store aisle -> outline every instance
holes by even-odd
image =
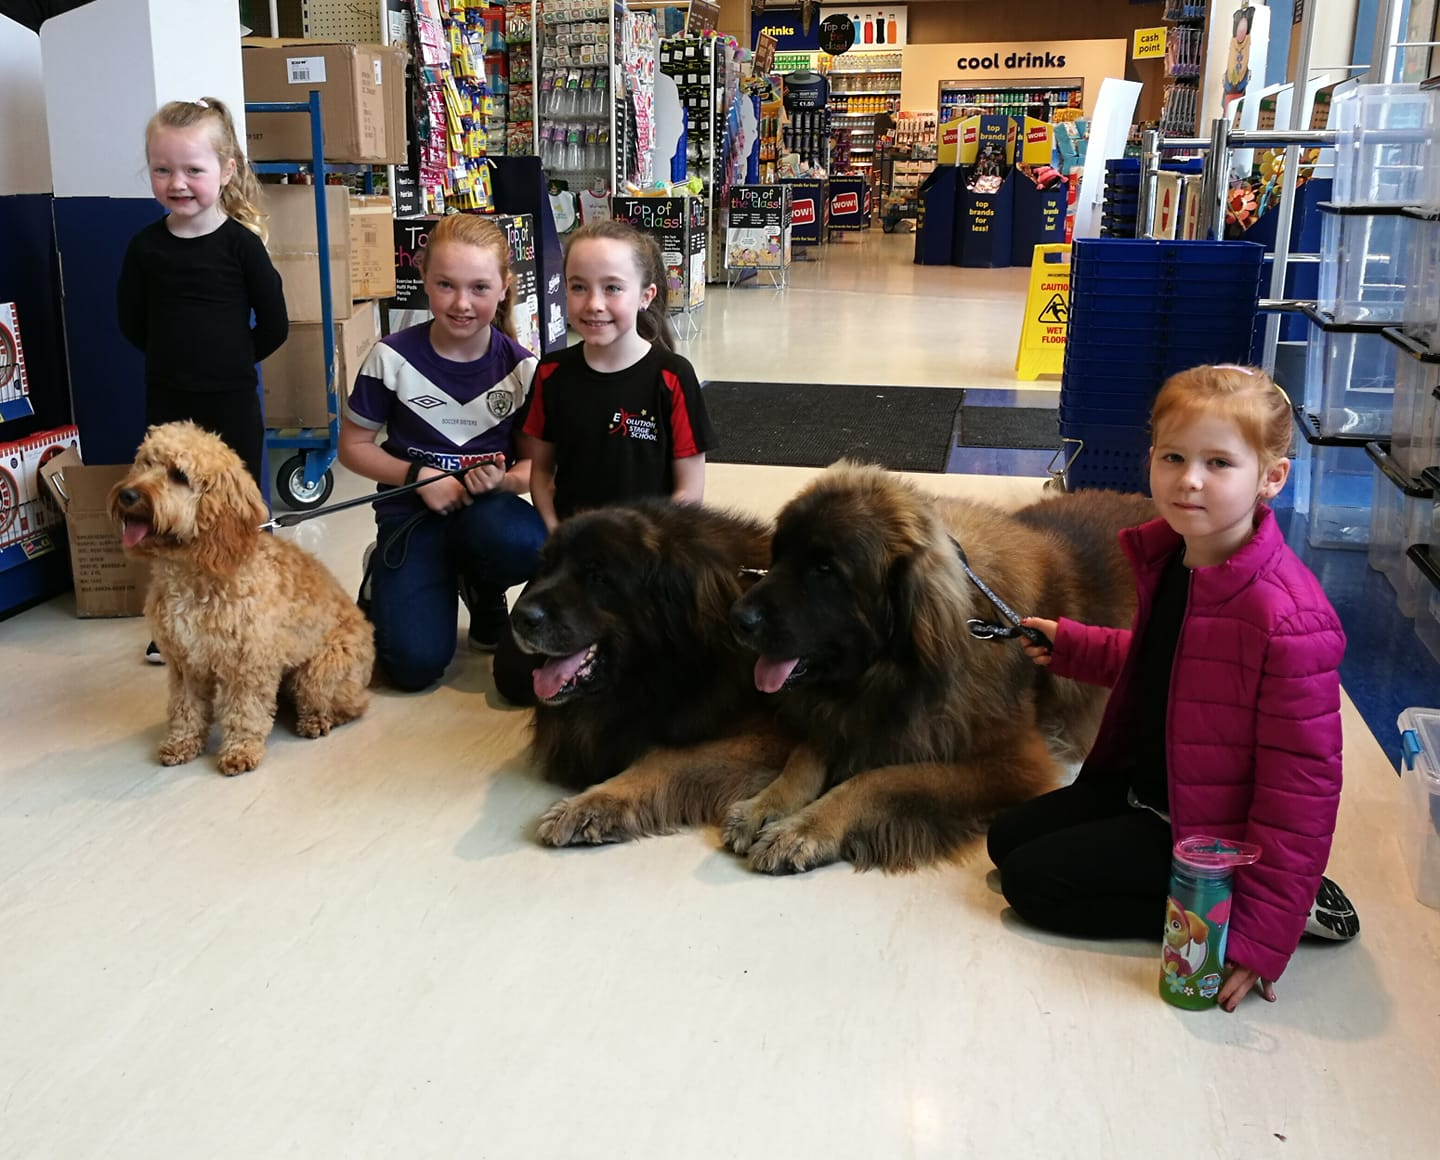
[[[1034,1157],[1140,1160],[1187,1123],[1202,1125],[1218,1156],[1428,1156],[1440,1131],[1434,970],[1440,915],[1413,900],[1395,840],[1398,780],[1347,700],[1344,717],[1347,781],[1333,866],[1364,918],[1359,942],[1304,946],[1279,984],[1275,1006],[1251,999],[1236,1014],[1179,1012],[1157,998],[1158,939],[1110,943],[1055,939],[1014,922],[976,849],[956,865],[912,875],[853,874],[843,865],[783,880],[752,875],[705,830],[599,850],[553,851],[534,844],[534,822],[559,791],[537,779],[525,755],[529,715],[496,701],[487,658],[462,652],[440,687],[419,697],[380,692],[368,716],[316,742],[277,729],[262,767],[235,780],[218,776],[213,753],[171,770],[153,760],[164,717],[165,673],[140,661],[146,631],[139,620],[79,621],[64,597],[0,625],[0,665],[23,677],[7,686],[7,731],[0,790],[0,899],[7,985],[0,992],[0,1157],[490,1157],[496,1160],[719,1160],[732,1157]],[[809,470],[715,465],[709,498],[767,515],[801,486]],[[282,532],[318,553],[348,587],[356,584],[372,521],[359,509]],[[1039,493],[1039,479],[936,475],[917,480],[932,490],[1016,504]],[[346,476],[336,498],[366,490]]]
[[[802,251],[813,257],[792,263],[789,288],[776,290],[752,280],[737,287],[709,286],[705,305],[696,315],[701,333],[680,346],[703,380],[1020,388],[1055,394],[1059,378],[1021,384],[1013,375],[1029,269],[982,270],[913,264],[914,238],[912,234],[885,234],[877,228],[863,234],[838,235],[832,243]]]

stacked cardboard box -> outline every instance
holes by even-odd
[[[269,249],[276,268],[282,275],[291,327],[286,344],[262,364],[267,427],[324,427],[329,420],[324,353],[318,234],[315,187],[307,185],[267,185],[262,187],[270,234]],[[395,294],[392,210],[387,196],[355,196],[339,185],[324,189],[336,359],[336,392],[342,399],[370,347],[380,336],[380,314],[375,300]]]

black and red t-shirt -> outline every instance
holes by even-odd
[[[711,450],[717,445],[694,370],[685,358],[656,345],[637,363],[619,372],[596,372],[585,360],[581,343],[542,359],[533,380],[525,433],[555,446],[557,516],[562,518],[584,509],[651,496],[669,496],[674,490],[673,461]]]

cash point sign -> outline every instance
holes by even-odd
[[[1166,54],[1166,27],[1160,27],[1136,29],[1133,35],[1132,59],[1138,60],[1162,57]]]

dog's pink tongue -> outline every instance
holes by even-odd
[[[141,542],[149,535],[151,530],[149,524],[142,521],[126,520],[123,524],[123,534],[122,538],[123,546],[127,548],[132,548]]]
[[[761,656],[757,659],[754,672],[756,688],[762,692],[771,693],[779,691],[798,663],[798,658],[777,660]]]
[[[567,657],[551,659],[532,673],[532,683],[535,694],[541,701],[550,699],[572,679],[585,660],[588,648]]]

